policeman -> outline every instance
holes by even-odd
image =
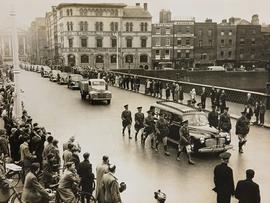
[[[208,113],[208,120],[210,127],[213,127],[218,128],[219,123],[218,116],[218,112],[216,110],[216,106],[212,105],[212,111]]]
[[[237,120],[236,127],[236,135],[238,135],[239,142],[238,145],[239,149],[239,153],[243,153],[243,151],[242,146],[246,144],[247,140],[246,137],[247,139],[247,135],[249,132],[249,120],[246,116],[246,112],[245,111],[240,113],[243,115]]]
[[[144,124],[145,128],[144,129],[142,143],[144,144],[146,139],[150,134],[151,138],[151,146],[154,150],[154,142],[155,126],[155,122],[154,118],[153,113],[150,109],[148,112],[147,110],[148,115],[145,119]]]
[[[196,163],[192,161],[190,153],[191,153],[191,144],[189,131],[188,126],[188,120],[184,120],[182,123],[182,126],[179,131],[180,137],[180,138],[178,146],[177,160],[180,161],[180,154],[185,150],[187,155],[188,161],[189,164],[193,165]]]
[[[167,138],[169,134],[169,122],[165,119],[165,115],[164,114],[160,114],[159,120],[156,123],[156,137],[157,135],[156,144],[156,151],[158,151],[158,146],[160,142],[163,142],[164,148],[164,154],[167,156],[171,155],[170,154],[167,149]]]
[[[132,122],[131,111],[128,110],[128,105],[126,105],[128,104],[124,105],[125,110],[122,112],[121,116],[123,129],[122,131],[122,135],[125,136],[125,129],[128,128],[129,139],[132,139],[131,134],[131,124]]]
[[[231,124],[230,115],[228,113],[229,108],[227,107],[224,108],[224,114],[223,112],[220,116],[219,125],[219,130],[223,131],[224,132],[230,133],[231,128]]]
[[[138,112],[135,115],[135,123],[134,127],[136,132],[135,135],[135,141],[137,141],[137,136],[140,130],[144,128],[144,114],[142,112],[142,107],[137,107]]]
[[[213,188],[213,192],[214,190],[217,194],[217,203],[230,203],[231,197],[233,194],[234,196],[234,186],[233,173],[232,169],[228,166],[229,159],[231,155],[229,152],[225,152],[220,154],[220,157],[222,161],[222,163],[216,166],[214,170],[214,180],[215,188]]]

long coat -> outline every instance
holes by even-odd
[[[31,172],[29,172],[26,176],[24,186],[23,188],[22,199],[24,202],[33,203],[44,203],[48,202],[49,198],[49,195],[38,181],[36,175]]]
[[[221,114],[219,122],[219,129],[220,129],[225,132],[230,132],[231,128],[231,123],[230,116],[227,112],[227,114],[223,113],[224,114]]]
[[[251,180],[243,180],[238,182],[236,187],[235,196],[239,201],[239,203],[260,203],[260,194],[259,185],[254,182]]]
[[[104,203],[104,199],[101,198],[105,196],[104,195],[102,192],[102,186],[101,182],[102,178],[105,173],[108,173],[108,166],[109,168],[108,164],[102,163],[101,165],[97,166],[96,171],[96,198],[100,201],[98,202]]]
[[[102,185],[104,192],[105,196],[105,202],[108,203],[121,203],[120,191],[119,190],[119,185],[117,181],[117,178],[110,172],[108,173],[103,175],[102,181]]]
[[[217,165],[214,170],[214,179],[215,187],[213,190],[217,193],[218,197],[218,200],[230,199],[231,197],[234,193],[234,185],[233,172],[231,168],[226,165],[228,164],[222,163],[218,165]]]
[[[94,180],[94,177],[92,171],[92,166],[89,160],[85,160],[80,163],[79,163],[78,167],[78,171],[77,172],[81,179],[80,184],[82,186],[82,190],[87,192],[91,192],[92,194],[93,187],[92,189],[92,184]]]
[[[236,135],[247,135],[249,131],[249,120],[244,116],[240,117],[237,121],[236,126]]]

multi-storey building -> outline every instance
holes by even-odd
[[[241,20],[237,22],[236,31],[236,65],[239,66],[243,65],[246,66],[251,66],[256,64],[260,62],[261,58],[262,48],[262,40],[261,29],[261,25],[254,25],[249,22],[245,20]]]
[[[29,52],[30,58],[30,62],[36,64],[45,64],[45,62],[47,58],[47,46],[46,31],[45,18],[41,17],[38,17],[40,18],[36,18],[31,24],[31,26],[29,29],[29,35],[28,33],[29,41],[29,48],[30,48]]]
[[[228,20],[223,20],[222,23],[218,24],[217,27],[217,62],[216,60],[217,65],[223,65],[229,67],[233,67],[236,61],[235,60],[236,52],[235,54],[236,46],[236,25],[229,22],[226,21]]]
[[[7,27],[0,30],[0,64],[3,62],[10,62],[13,60],[12,43],[12,29],[8,27]],[[28,53],[27,38],[27,34],[26,30],[19,28],[17,30],[18,41],[18,45],[19,59],[22,61],[27,61]]]
[[[204,22],[195,22],[195,26],[194,31],[195,35],[194,52],[194,66],[197,67],[203,67],[213,65],[216,63],[217,47],[217,23],[211,21],[213,20],[209,19],[208,19]]]
[[[57,37],[58,43],[54,41],[56,45],[59,44],[59,56],[63,56],[65,65],[73,66],[78,65],[82,66],[85,65],[107,69],[108,68],[117,68],[117,63],[119,68],[149,68],[151,63],[151,29],[152,17],[147,8],[146,2],[143,7],[138,3],[132,7],[125,4],[102,4],[104,3],[96,4],[65,3],[59,4],[56,8],[57,21],[55,30],[57,30]],[[47,39],[53,44],[52,34]],[[47,31],[52,29],[52,24],[48,24]],[[50,46],[55,49],[53,45]]]
[[[194,30],[195,18],[188,20],[182,20],[174,21],[173,24],[173,51],[174,49],[173,56],[173,61],[175,68],[186,68],[193,67],[194,57],[194,41],[195,37],[194,34]]]
[[[261,31],[262,35],[262,39],[263,43],[262,53],[261,58],[262,56],[262,60],[264,63],[268,63],[270,66],[270,25],[266,26],[262,26]]]
[[[159,14],[159,23],[167,23],[171,22],[171,11],[169,10],[162,9]]]

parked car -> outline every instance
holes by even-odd
[[[208,70],[213,71],[225,71],[225,68],[222,66],[210,66],[209,65]]]
[[[60,78],[58,82],[57,80],[57,83],[62,85],[63,84],[68,84],[69,73],[63,72],[60,73]]]
[[[59,81],[57,80],[60,79],[60,75],[61,71],[59,70],[52,70],[50,74],[50,81],[55,82]]]
[[[47,66],[43,66],[41,69],[41,77],[42,77],[46,78],[50,76],[51,68]]]
[[[150,108],[155,114],[157,120],[160,113],[165,113],[170,123],[170,131],[168,139],[168,142],[173,145],[177,145],[180,138],[179,132],[182,120],[188,120],[189,122],[188,126],[191,138],[191,146],[192,152],[197,153],[215,153],[227,151],[227,150],[232,148],[232,145],[230,145],[231,139],[231,134],[224,132],[220,132],[215,128],[209,126],[208,119],[206,113],[185,105],[173,102],[165,101],[159,101],[151,106]]]
[[[81,75],[77,74],[70,74],[68,78],[68,88],[74,89],[78,89],[80,88],[79,84],[82,79],[83,81],[83,77]]]
[[[112,95],[110,91],[108,91],[108,87],[104,79],[91,79],[89,80],[84,80],[80,82],[80,91],[82,100],[86,100],[87,99],[92,103],[95,101],[107,101],[107,104],[110,104],[111,102]]]

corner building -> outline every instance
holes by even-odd
[[[68,3],[63,3],[56,7],[57,18],[56,28],[55,23],[53,28],[46,30],[55,30],[58,36],[50,35],[56,40],[53,40],[48,37],[48,41],[57,43],[58,53],[64,60],[64,65],[71,66],[87,66],[106,69],[127,68],[133,69],[134,68],[150,68],[151,62],[151,29],[152,17],[147,8],[147,3],[141,5],[137,2],[135,6],[128,6],[125,4],[102,3],[94,4]],[[54,48],[53,43],[49,47]]]

